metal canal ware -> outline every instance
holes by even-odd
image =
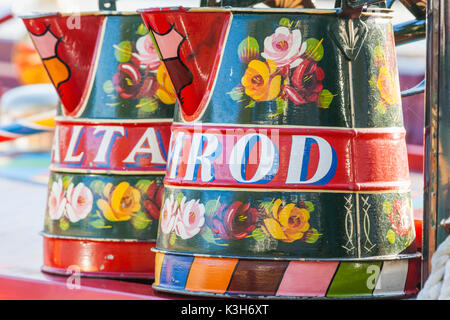
[[[84,276],[123,278],[153,278],[155,253],[150,250],[155,244],[162,194],[168,147],[175,100],[175,93],[139,14],[107,11],[91,13],[57,14],[46,14],[23,17],[24,22],[47,71],[58,93],[61,103],[56,120],[48,198],[43,235],[44,243],[44,262],[43,271],[58,274],[78,273]]]
[[[327,10],[311,9],[186,8],[160,8],[141,10],[142,15],[175,88],[179,103],[175,111],[157,245],[154,289],[193,295],[216,295],[224,297],[299,298],[362,298],[403,297],[416,294],[420,281],[420,253],[416,251],[408,163],[395,52],[394,35],[391,20],[392,11],[385,8],[362,8],[368,1],[344,1],[341,8]]]

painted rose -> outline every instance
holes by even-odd
[[[140,99],[140,98],[153,96],[157,90],[158,84],[154,76],[149,75],[145,74],[143,77],[139,69],[139,64],[133,63],[133,58],[130,63],[123,63],[119,64],[118,68],[118,72],[113,76],[112,81],[117,91],[121,98],[126,99]]]
[[[250,208],[250,203],[245,204],[239,201],[233,203],[225,210],[226,205],[224,204],[220,205],[212,221],[211,230],[225,240],[242,239],[249,235],[255,228],[255,224],[258,217],[258,211],[254,208]]]
[[[58,181],[53,181],[48,202],[48,214],[52,220],[57,220],[61,218],[64,214],[66,203],[67,201],[64,195],[63,181],[59,178]]]
[[[392,224],[393,229],[399,236],[403,236],[407,235],[410,231],[412,227],[413,223],[412,213],[406,199],[402,199],[401,201],[397,200],[393,200],[392,210],[389,215],[389,219]]]
[[[138,53],[137,56],[141,64],[153,71],[156,71],[159,66],[160,66],[161,62],[159,58],[158,53],[151,39],[150,35],[146,35],[139,38],[136,43],[136,49]]]
[[[98,207],[105,218],[110,221],[126,221],[132,218],[133,215],[141,209],[141,203],[140,205],[141,196],[139,190],[130,186],[128,182],[122,182],[115,187],[110,183],[107,184],[104,189],[103,194],[106,199],[99,199],[97,202]]]
[[[319,95],[323,88],[322,80],[324,79],[325,75],[323,69],[319,67],[315,61],[308,59],[302,62],[295,70],[291,78],[292,85],[295,91],[293,94],[298,96],[290,96],[288,93],[288,97],[296,104],[301,104],[311,102],[317,102]]]
[[[160,214],[160,210],[162,203],[163,193],[164,191],[163,184],[159,184],[156,182],[152,182],[148,188],[147,192],[148,200],[143,201],[143,204],[147,211],[153,219],[159,219]]]
[[[377,86],[379,90],[381,97],[386,104],[393,105],[399,103],[399,92],[398,87],[396,84],[395,77],[392,71],[386,65],[380,68],[378,77],[377,82]]]
[[[186,203],[186,197],[183,197],[179,206],[177,218],[175,224],[175,230],[177,235],[184,239],[189,239],[198,234],[205,221],[205,208],[203,204],[199,203],[199,200],[191,200]]]
[[[298,208],[295,204],[291,203],[283,207],[281,206],[282,202],[279,198],[274,203],[270,211],[266,209],[266,213],[268,214],[269,218],[264,219],[264,224],[267,231],[273,238],[286,242],[292,242],[303,238],[306,232],[310,229],[309,220],[310,216],[309,211],[305,208]]]
[[[296,29],[291,32],[290,29],[284,26],[280,26],[275,31],[275,33],[270,36],[265,38],[264,43],[264,52],[260,55],[266,59],[273,60],[279,68],[288,65],[293,68],[299,65],[303,61],[300,57],[304,52],[306,48],[306,45],[302,45],[302,36],[300,30]]]
[[[82,183],[78,183],[76,187],[71,183],[68,188],[67,193],[67,201],[65,214],[70,221],[70,222],[75,223],[87,217],[87,215],[91,212],[93,205],[93,195],[90,189]]]
[[[245,73],[241,80],[241,84],[245,87],[245,93],[255,101],[266,101],[275,99],[278,95],[280,91],[281,79],[281,75],[276,74],[277,66],[275,62],[271,60],[264,62],[257,60],[251,60]]]
[[[174,194],[170,194],[170,196],[165,200],[164,205],[161,212],[160,221],[160,229],[162,233],[168,234],[174,229],[177,215],[177,202],[174,198]]]
[[[176,95],[175,90],[169,77],[165,67],[162,63],[158,68],[156,77],[159,85],[158,91],[157,89],[156,94],[157,96],[164,104],[169,105],[174,104],[176,101]]]

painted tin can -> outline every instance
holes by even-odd
[[[135,13],[99,12],[75,14],[49,14],[22,18],[28,31],[60,98],[61,104],[55,121],[56,125],[52,151],[51,175],[49,180],[48,199],[43,233],[44,243],[44,262],[43,271],[60,274],[76,272],[85,276],[124,278],[153,278],[155,253],[150,250],[155,244],[160,209],[163,193],[163,178],[165,173],[171,126],[176,95],[141,17]]]
[[[416,249],[411,201],[408,163],[390,9],[366,9],[358,19],[339,16],[339,10],[295,10],[224,8],[159,8],[142,10],[142,15],[174,85],[179,103],[174,116],[157,244],[155,289],[186,294],[271,298],[340,298],[357,297],[374,298],[413,295],[420,280],[420,256]]]

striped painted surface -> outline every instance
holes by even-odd
[[[51,111],[40,114],[27,118],[15,121],[5,125],[0,126],[0,142],[13,140],[25,136],[45,132],[50,132],[54,130],[54,118],[56,114],[56,111]]]
[[[309,261],[267,260],[224,258],[219,258],[173,254],[157,251],[154,288],[157,290],[196,295],[206,295],[217,294],[221,296],[236,296],[282,298],[343,298],[356,297],[367,298],[403,296],[410,295],[417,293],[420,280],[420,257],[415,257],[386,261]]]

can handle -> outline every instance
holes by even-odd
[[[394,25],[395,42],[397,46],[413,42],[418,40],[425,39],[426,35],[426,4],[427,0],[399,0],[407,10],[411,12],[415,19]],[[425,78],[419,83],[411,88],[401,92],[401,97],[406,97],[425,92]],[[386,6],[390,8],[396,0],[386,0]]]

